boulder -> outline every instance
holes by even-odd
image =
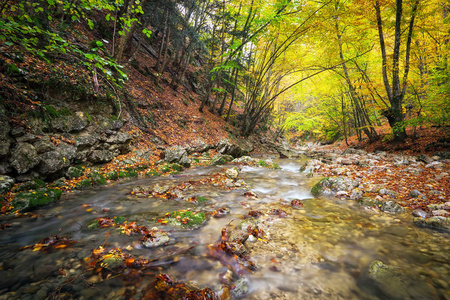
[[[6,176],[0,175],[0,194],[2,194],[9,191],[12,187],[14,184],[14,179],[10,177],[5,175]]]
[[[46,137],[39,140],[33,144],[36,149],[37,153],[40,154],[54,150],[55,150],[56,146],[53,143],[49,138]]]
[[[219,142],[216,147],[217,151],[221,154],[231,155],[234,159],[235,158],[242,156],[243,152],[241,148],[239,146],[232,143],[228,140],[223,140]]]
[[[61,143],[55,150],[48,152],[44,153],[41,157],[41,162],[38,169],[39,173],[45,175],[52,174],[56,173],[69,166],[71,162],[76,156],[76,147],[65,143]]]
[[[170,241],[170,238],[166,232],[160,230],[155,227],[151,229],[151,231],[150,235],[145,236],[143,242],[142,240],[142,245],[147,248],[155,247],[166,244]]]
[[[187,150],[185,148],[178,146],[174,146],[176,147],[171,147],[165,150],[165,161],[169,163],[177,163],[181,165],[186,167],[190,167],[191,162],[188,156]]]
[[[40,159],[34,146],[28,143],[20,143],[12,150],[12,154],[10,159],[10,163],[13,168],[20,174],[26,173],[31,169],[38,165],[40,161]]]
[[[107,150],[94,150],[88,155],[87,159],[91,162],[97,164],[101,163],[105,163],[109,162],[114,158],[114,154],[111,151]]]
[[[316,197],[322,195],[328,195],[335,196],[338,192],[343,191],[347,192],[359,186],[359,181],[352,180],[346,177],[331,177],[329,178],[324,178],[317,183],[311,190],[311,193]]]

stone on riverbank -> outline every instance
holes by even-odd
[[[404,208],[395,202],[393,201],[384,201],[372,198],[366,197],[364,197],[360,199],[358,203],[361,205],[369,207],[376,207],[380,209],[380,210],[384,212],[399,213],[404,212]]]
[[[355,188],[359,186],[359,182],[346,177],[332,177],[328,178],[324,178],[319,181],[311,190],[312,195],[316,197],[323,195],[328,195],[335,196],[339,192],[345,192],[350,191]]]
[[[428,227],[441,230],[448,231],[450,232],[450,218],[448,218],[441,216],[434,216],[429,218],[415,217],[413,220],[414,224],[418,226],[424,227]]]

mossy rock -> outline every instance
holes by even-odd
[[[323,183],[328,181],[330,179],[327,177],[322,179],[316,184],[315,184],[311,190],[311,192],[314,197],[316,197],[320,196],[323,192]]]
[[[118,175],[120,179],[133,178],[139,177],[138,176],[138,172],[130,168],[128,168],[128,169],[120,171],[119,171]]]
[[[146,174],[147,177],[154,177],[161,176],[161,172],[160,174],[157,170],[153,169],[149,171]]]
[[[105,174],[105,175],[108,180],[112,180],[115,181],[119,179],[119,175],[118,172],[114,171],[111,171]]]
[[[94,172],[89,175],[92,180],[92,184],[95,186],[103,186],[107,184],[107,180],[105,176],[103,174],[96,172]]]
[[[90,188],[92,187],[92,183],[91,179],[87,179],[87,178],[82,180],[76,185],[76,189],[85,189]]]
[[[225,155],[227,154],[221,155],[223,154],[217,154],[217,155],[213,157],[210,163],[211,166],[222,165],[227,163],[228,162],[233,160],[234,158],[230,155]]]
[[[163,165],[160,169],[162,173],[167,173],[176,174],[184,170],[183,166],[180,165],[176,163],[172,163],[174,164],[169,164]]]
[[[58,200],[62,196],[62,191],[58,189],[40,188],[32,192],[24,192],[17,194],[12,202],[12,206],[17,209],[21,212],[28,211],[54,202]]]
[[[172,224],[173,225],[185,227],[190,228],[197,228],[204,224],[206,220],[206,215],[203,213],[199,213],[188,210],[183,210],[185,211],[175,211],[170,214],[167,215],[168,223]]]
[[[65,174],[67,178],[71,179],[80,177],[84,174],[84,170],[80,167],[76,167],[73,166],[69,167]]]

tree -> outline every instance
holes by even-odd
[[[402,0],[396,0],[394,39],[394,45],[392,53],[392,65],[389,73],[387,60],[388,58],[383,30],[383,22],[381,14],[381,5],[379,0],[376,0],[374,6],[376,14],[377,27],[379,35],[379,39],[382,61],[382,73],[384,86],[386,91],[387,97],[391,106],[384,114],[387,118],[390,125],[393,131],[395,140],[400,142],[405,140],[406,134],[405,128],[403,122],[403,115],[402,106],[405,95],[408,82],[408,75],[410,68],[410,59],[411,45],[414,26],[414,21],[417,13],[417,9],[419,4],[419,0],[414,0],[411,7],[410,18],[407,28],[407,35],[405,43],[406,48],[405,52],[403,78],[401,81],[400,76],[400,62],[402,38],[402,34],[403,2]],[[390,74],[392,78],[390,82],[389,78]]]

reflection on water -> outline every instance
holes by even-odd
[[[137,287],[127,287],[118,277],[100,282],[90,273],[83,274],[82,279],[64,285],[65,277],[58,271],[62,268],[72,275],[80,274],[85,267],[84,260],[99,245],[122,248],[132,255],[147,258],[161,258],[154,263],[155,271],[167,273],[179,280],[192,282],[201,287],[208,286],[219,292],[222,288],[218,276],[227,272],[227,267],[207,255],[208,245],[220,239],[221,229],[228,226],[238,227],[250,210],[268,211],[274,207],[288,212],[287,218],[266,214],[260,218],[259,226],[266,232],[267,240],[247,240],[246,245],[251,259],[259,267],[255,273],[244,276],[245,286],[242,299],[444,299],[449,297],[450,271],[448,234],[414,227],[409,214],[393,215],[363,210],[353,201],[344,202],[325,198],[313,199],[309,191],[316,178],[307,178],[298,171],[300,162],[280,160],[281,171],[243,166],[240,175],[257,197],[244,197],[244,190],[222,190],[212,186],[200,186],[185,192],[185,197],[200,196],[208,199],[207,203],[197,205],[178,199],[172,200],[134,196],[128,193],[136,186],[167,184],[173,186],[184,181],[203,178],[224,168],[216,167],[190,169],[175,177],[148,179],[122,183],[106,188],[65,195],[57,205],[39,210],[37,218],[12,220],[17,223],[12,230],[0,231],[0,276],[1,280],[0,293],[4,299],[45,298],[64,284],[63,292],[74,297],[116,299],[123,295],[126,288],[140,290],[152,277],[145,278]],[[169,231],[170,241],[167,246],[149,249],[142,247],[136,237],[120,234],[117,229],[87,230],[87,225],[95,218],[121,216],[140,225],[163,228],[154,219],[172,211],[189,208],[211,212],[220,207],[229,207],[230,214],[223,218],[209,220],[203,228],[196,230],[165,227]],[[55,234],[69,235],[78,242],[74,247],[47,253],[18,249]],[[394,273],[375,279],[369,275],[369,265],[377,260],[394,269]],[[303,209],[293,209],[288,205],[292,199],[302,199]],[[94,286],[87,286],[86,281],[95,282]]]

